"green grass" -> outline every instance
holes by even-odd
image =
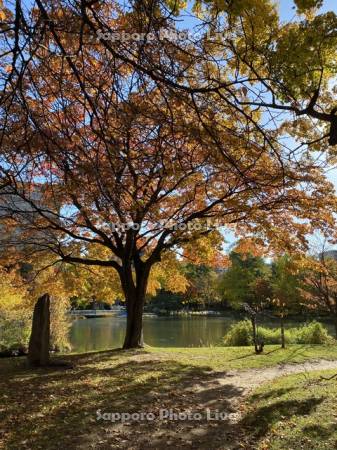
[[[239,394],[233,384],[225,388],[218,383],[219,376],[226,376],[227,370],[235,368],[242,369],[271,366],[280,363],[301,361],[320,358],[337,359],[337,346],[292,346],[285,350],[270,345],[263,355],[254,355],[252,348],[195,348],[191,349],[163,348],[150,348],[134,351],[110,351],[67,356],[61,358],[72,364],[71,368],[28,369],[23,358],[0,360],[0,448],[17,449],[101,448],[133,448],[128,439],[136,439],[141,448],[151,448],[150,443],[156,448],[185,448],[179,439],[186,438],[188,443],[187,448],[194,446],[201,449],[221,448],[220,443],[235,431],[224,427],[222,422],[198,424],[204,431],[199,435],[188,435],[196,425],[187,423],[145,423],[136,427],[123,426],[120,430],[114,424],[96,421],[96,411],[121,412],[157,411],[161,408],[173,408],[179,411],[204,409],[209,406],[220,411],[228,410],[229,400]],[[204,394],[197,391],[200,386],[205,388]],[[176,434],[169,438],[172,429]]]
[[[278,364],[293,363],[299,363],[307,360],[320,359],[328,359],[332,360],[337,359],[337,344],[333,345],[290,345],[285,349],[281,349],[279,345],[271,345],[265,346],[264,354],[255,355],[252,347],[211,347],[189,348],[149,348],[148,351],[152,353],[159,353],[163,356],[172,358],[185,364],[191,363],[195,366],[202,366],[206,365],[214,370],[237,369],[244,369],[268,367]]]
[[[328,377],[336,373],[336,369],[331,371],[313,372],[283,377],[265,385],[254,393],[250,398],[250,410],[243,421],[252,442],[256,442],[256,448],[263,450],[296,450],[300,449],[307,450],[331,450],[337,448],[337,380],[326,381],[319,379],[321,375]]]

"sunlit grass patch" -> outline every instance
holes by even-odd
[[[243,421],[244,425],[252,440],[257,443],[257,448],[263,450],[267,449],[276,450],[291,449],[296,450],[300,449],[309,450],[331,450],[337,448],[337,380],[326,381],[321,379],[321,375],[327,377],[333,375],[337,370],[303,373],[280,378],[261,387],[249,399],[249,411]]]

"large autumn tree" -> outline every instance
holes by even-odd
[[[279,20],[276,9],[269,0],[197,3],[201,24],[198,35],[171,39],[162,32],[174,29],[180,13],[180,2],[131,2],[123,9],[118,2],[36,0],[29,8],[17,0],[15,10],[1,6],[1,100],[0,121],[3,245],[7,250],[14,246],[30,253],[48,251],[66,263],[104,266],[117,271],[127,306],[127,327],[124,348],[142,346],[142,311],[151,269],[169,251],[184,253],[184,247],[215,243],[213,257],[219,261],[220,237],[216,227],[235,228],[238,233],[255,233],[267,241],[287,248],[305,246],[307,233],[322,226],[332,226],[335,201],[332,185],[326,181],[322,170],[330,157],[329,153],[316,153],[328,147],[328,127],[334,126],[333,97],[329,82],[335,74],[334,62],[336,38],[332,30],[336,22],[336,15],[317,16],[284,26]],[[109,252],[105,258],[92,258],[87,250],[90,245],[103,247]],[[143,34],[127,40],[111,38],[110,32]],[[303,63],[297,71],[299,57]],[[297,47],[292,43],[300,38]]]

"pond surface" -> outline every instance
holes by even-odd
[[[144,317],[144,340],[146,344],[156,347],[199,347],[204,346],[217,345],[228,330],[231,324],[239,320],[237,317],[225,316],[211,317],[213,316],[188,316],[186,317]],[[123,343],[126,323],[126,317],[110,316],[110,317],[82,319],[75,319],[72,325],[70,335],[70,342],[72,347],[72,351],[80,353],[90,351],[95,351],[121,347]],[[278,326],[278,321],[271,320],[263,321],[266,326],[273,327]],[[331,335],[333,335],[333,326],[325,323]],[[298,322],[289,322],[287,326],[299,326]]]
[[[144,340],[147,345],[158,347],[196,347],[214,345],[218,344],[220,339],[225,335],[230,326],[235,320],[229,317],[221,317],[194,316],[190,317],[144,317]],[[123,343],[126,323],[126,318],[122,317],[106,317],[102,318],[77,319],[73,322],[70,335],[70,340],[73,352],[85,352],[95,350],[102,350],[121,347]]]

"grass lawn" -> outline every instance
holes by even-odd
[[[290,345],[285,349],[281,349],[279,345],[267,345],[263,354],[256,355],[251,347],[211,347],[189,348],[153,348],[149,347],[148,351],[162,356],[166,358],[168,357],[185,364],[192,364],[195,366],[208,366],[214,370],[239,369],[244,369],[270,367],[277,364],[294,363],[299,363],[307,360],[320,359],[337,359],[337,345],[331,345],[327,346],[321,345]]]
[[[97,410],[104,412],[137,412],[141,411],[157,413],[161,408],[177,410],[204,411],[207,406],[222,411],[231,411],[232,400],[240,396],[234,384],[219,385],[218,378],[226,376],[227,370],[235,368],[244,369],[322,358],[337,360],[337,346],[303,346],[295,345],[284,351],[275,346],[266,347],[264,355],[254,355],[252,348],[219,348],[167,349],[150,348],[134,351],[111,351],[67,356],[62,358],[73,365],[69,368],[27,369],[24,358],[0,359],[0,448],[11,449],[66,449],[111,448],[121,449],[146,448],[179,448],[222,449],[225,441],[237,438],[237,430],[227,426],[222,422],[200,422],[196,428],[195,423],[187,422],[133,423],[123,425],[97,420]],[[263,412],[264,402],[279,400],[256,397],[256,407]],[[267,410],[273,423],[278,422],[278,413]],[[265,426],[258,438],[263,438],[272,430]],[[314,398],[309,405],[320,405],[320,400]],[[313,386],[310,396],[315,393]]]
[[[250,405],[249,411],[244,420],[248,432],[260,450],[297,450],[302,449],[309,450],[330,450],[337,449],[337,380],[326,381],[321,379],[321,375],[328,377],[337,372],[335,371],[311,372],[283,377],[265,385],[255,392],[249,399]]]

